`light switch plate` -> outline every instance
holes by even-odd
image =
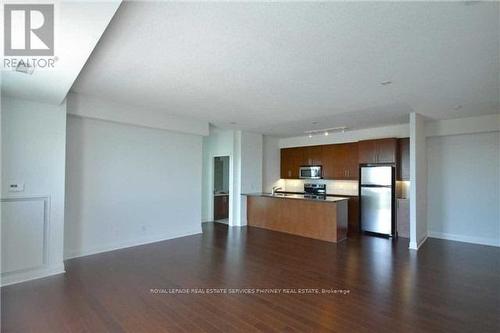
[[[9,185],[9,192],[20,192],[24,191],[24,184],[22,183],[14,183]]]

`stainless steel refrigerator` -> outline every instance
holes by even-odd
[[[360,170],[360,196],[361,218],[361,230],[388,236],[395,236],[394,213],[395,179],[394,166],[362,166]]]

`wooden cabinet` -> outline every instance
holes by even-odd
[[[340,155],[339,153],[340,167],[340,172],[343,177],[337,179],[356,180],[359,178],[359,173],[358,150],[358,143],[348,143],[339,145]]]
[[[376,163],[377,158],[376,153],[377,149],[376,147],[375,140],[365,140],[367,141],[362,141],[358,142],[358,163],[361,164]]]
[[[354,235],[359,233],[360,231],[359,210],[359,198],[357,197],[349,197],[348,204],[348,235]]]
[[[281,179],[299,179],[299,167],[306,165],[321,165],[323,168],[323,178],[337,180],[359,180],[359,164],[373,164],[382,163],[393,164],[397,163],[398,149],[398,140],[394,138],[387,138],[389,139],[368,140],[352,143],[286,148],[281,149]]]
[[[281,149],[281,179],[295,179],[299,178],[299,169],[302,164],[304,159],[303,156],[303,147],[297,147],[295,148],[287,148]]]
[[[335,161],[335,157],[336,153],[335,149],[335,145],[324,145],[322,151],[322,166],[323,178],[326,179],[334,179],[336,175],[336,171],[334,167]]]
[[[306,147],[302,147],[286,148],[281,149],[281,179],[299,179],[299,167],[307,165],[318,165],[322,166],[324,164],[322,160],[323,156],[322,152],[323,150],[323,146],[310,146]]]
[[[346,144],[340,144],[316,146],[285,148],[281,149],[281,179],[295,179],[299,178],[299,167],[306,165],[319,165],[323,167],[323,179],[348,180],[357,180],[359,175],[357,143],[348,143]]]
[[[323,146],[310,146],[308,147],[303,147],[303,159],[302,157],[303,164],[301,165],[322,165],[322,150]]]
[[[398,151],[397,172],[397,180],[410,180],[410,143],[409,138],[398,139]]]
[[[323,176],[325,179],[346,180],[357,180],[359,176],[358,155],[358,150],[357,143],[349,143],[345,144],[341,144],[327,145],[323,146]]]
[[[396,163],[397,147],[397,139],[393,138],[387,138],[389,139],[367,140],[358,142],[358,160],[359,164],[365,164],[388,163]]]
[[[267,196],[247,196],[247,219],[248,225],[297,235],[332,242],[339,242],[347,238],[348,221],[347,217],[348,211],[348,201],[344,200],[333,202],[279,198]]]
[[[227,219],[229,216],[229,195],[217,195],[215,196],[214,197],[214,220],[218,220]]]
[[[376,140],[377,150],[377,163],[396,163],[397,147],[397,139],[393,138]]]

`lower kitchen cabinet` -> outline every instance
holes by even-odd
[[[359,209],[359,197],[355,196],[357,197],[349,197],[348,204],[348,236],[358,234],[360,231]]]

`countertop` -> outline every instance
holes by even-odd
[[[345,200],[349,199],[345,197],[340,197],[328,196],[321,198],[314,198],[308,197],[302,194],[277,193],[273,195],[270,193],[249,193],[247,194],[243,194],[241,195],[250,196],[266,197],[275,198],[286,199],[305,200],[319,202],[337,202]]]

